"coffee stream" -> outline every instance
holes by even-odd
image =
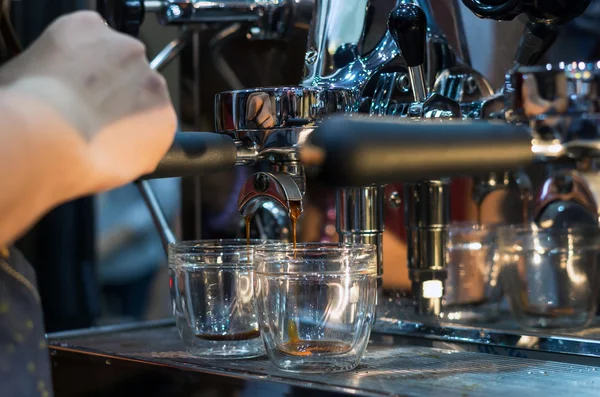
[[[293,246],[294,250],[296,249],[297,241],[297,223],[300,216],[302,212],[302,205],[301,201],[290,201],[290,209],[289,214],[291,222],[292,236]],[[294,257],[296,256],[295,250]]]
[[[245,219],[245,227],[246,239],[246,243],[248,248],[250,247],[251,239],[250,240],[251,232],[251,225],[252,215],[246,215],[244,219]]]
[[[301,340],[299,336],[296,323],[291,318],[288,322],[288,341],[281,346],[280,350],[287,354],[297,356],[310,356],[314,354],[339,354],[347,352],[351,350],[351,345],[337,341],[317,341]],[[296,258],[297,238],[297,230],[298,220],[302,212],[302,201],[290,201],[289,214],[291,225],[291,232],[294,251],[294,258]],[[250,228],[252,216],[250,215],[245,217],[246,233],[247,244],[250,246]]]

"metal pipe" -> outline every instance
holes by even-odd
[[[374,28],[373,24],[368,23],[368,10],[371,5],[369,0],[315,0],[305,59],[305,74],[301,85],[308,87],[342,88],[358,92],[367,84],[371,76],[381,68],[393,60],[399,51],[393,39],[389,33],[385,34],[375,49],[365,56],[360,58],[368,31]]]
[[[421,103],[425,101],[427,97],[427,89],[425,83],[425,78],[422,64],[418,66],[408,66],[409,77],[411,84],[412,89],[415,102]]]
[[[336,193],[336,228],[342,242],[354,243],[373,244],[377,246],[378,285],[381,284],[383,272],[383,244],[384,218],[383,214],[384,202],[384,186],[367,186],[369,187],[349,188],[338,189]]]
[[[175,39],[170,42],[154,57],[150,63],[150,67],[154,70],[158,71],[162,71],[169,63],[179,55],[185,46],[186,46],[191,35],[189,29],[183,28],[181,33],[179,37]]]
[[[176,242],[176,238],[169,225],[163,210],[149,182],[145,180],[140,180],[135,182],[146,205],[150,213],[156,228],[159,233],[165,254],[168,254],[168,244]],[[150,67],[154,70],[160,70],[179,54],[187,41],[187,30],[185,30],[178,38],[168,44],[150,63]]]
[[[160,235],[162,245],[165,252],[168,256],[168,245],[177,241],[177,240],[174,234],[170,228],[167,220],[164,214],[164,212],[153,190],[148,181],[142,180],[135,183],[139,190],[151,214],[154,223]]]
[[[417,314],[424,315],[438,315],[441,311],[441,302],[443,294],[443,284],[446,278],[446,261],[445,252],[450,221],[450,180],[429,180],[407,185],[405,189],[405,217],[407,236],[407,244],[408,264]]]
[[[212,48],[212,58],[215,69],[221,76],[232,90],[240,90],[244,88],[244,86],[229,64],[224,58],[221,50],[226,43],[227,43],[237,35],[242,33],[242,26],[240,23],[236,23],[222,29],[211,39],[209,48]]]

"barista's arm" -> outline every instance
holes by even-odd
[[[0,90],[0,246],[10,244],[43,214],[60,203],[76,197],[84,192],[86,183],[83,182],[86,170],[81,169],[84,162],[78,160],[85,155],[86,146],[79,134],[54,111],[42,102],[28,96],[5,89]]]

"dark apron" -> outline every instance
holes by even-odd
[[[49,358],[44,329],[43,316],[33,268],[29,264],[20,252],[13,249],[9,250],[0,248],[0,395],[10,397],[53,396]]]

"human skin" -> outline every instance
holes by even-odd
[[[0,69],[0,179],[4,185],[0,197],[0,245],[9,245],[40,217],[57,205],[78,197],[118,187],[154,170],[171,145],[176,127],[176,117],[164,79],[149,67],[143,43],[108,28],[97,13],[86,11],[67,15],[56,20],[31,47]]]

